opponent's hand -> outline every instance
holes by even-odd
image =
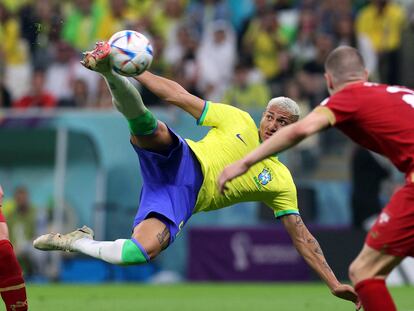
[[[228,166],[223,170],[218,179],[218,186],[220,193],[224,193],[225,190],[227,190],[226,183],[239,176],[245,173],[249,168],[250,167],[240,160]]]
[[[362,305],[358,298],[357,294],[352,286],[345,284],[340,284],[335,288],[331,291],[333,295],[337,297],[342,299],[351,301],[355,304],[356,310],[360,310]]]

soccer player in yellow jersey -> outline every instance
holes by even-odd
[[[112,72],[108,60],[110,49],[106,42],[98,44],[94,51],[86,53],[83,63],[86,68],[99,72],[104,76],[113,96],[115,106],[125,117],[129,124],[132,145],[139,158],[143,183],[138,211],[134,221],[132,237],[128,239],[119,239],[115,241],[93,241],[93,231],[86,226],[73,232],[64,235],[51,233],[42,236],[34,241],[34,247],[43,250],[54,250],[77,251],[114,264],[142,264],[152,259],[173,242],[176,236],[193,213],[218,209],[243,201],[260,201],[267,204],[284,225],[301,255],[326,283],[334,295],[357,303],[357,297],[352,287],[339,282],[327,263],[318,242],[309,232],[302,221],[297,206],[296,189],[289,171],[275,156],[257,164],[243,177],[229,184],[229,190],[224,195],[219,193],[216,186],[217,177],[223,168],[232,162],[242,158],[279,129],[298,120],[299,116],[299,109],[295,102],[288,98],[280,97],[271,100],[266,109],[258,129],[248,113],[231,106],[205,101],[189,93],[175,82],[146,72],[135,78],[145,87],[165,101],[178,107],[192,115],[199,125],[212,127],[207,135],[198,142],[183,139],[164,123],[156,119],[144,105],[139,93],[126,78]]]

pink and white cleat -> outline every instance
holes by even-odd
[[[81,63],[83,66],[91,70],[101,73],[109,72],[111,69],[109,60],[109,56],[111,51],[111,48],[108,42],[104,41],[99,41],[101,42],[97,42],[94,50],[85,52],[83,53],[84,57]]]

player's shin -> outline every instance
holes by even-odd
[[[122,113],[128,121],[131,133],[135,135],[145,135],[152,134],[155,130],[157,126],[157,120],[149,110],[145,106],[139,92],[126,77],[121,76],[112,72],[108,72],[103,74],[113,97],[113,102],[116,109]]]
[[[28,309],[25,285],[21,269],[14,254],[10,241],[6,240],[0,240],[0,294],[6,306],[6,311],[24,311]]]
[[[128,265],[143,264],[149,262],[150,258],[144,248],[134,239],[120,239],[113,241],[96,241],[87,238],[83,238],[74,242],[73,249],[77,251],[113,264],[124,265]]]

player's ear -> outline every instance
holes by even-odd
[[[329,73],[325,72],[324,76],[326,81],[328,90],[333,90],[333,84],[332,77]]]

